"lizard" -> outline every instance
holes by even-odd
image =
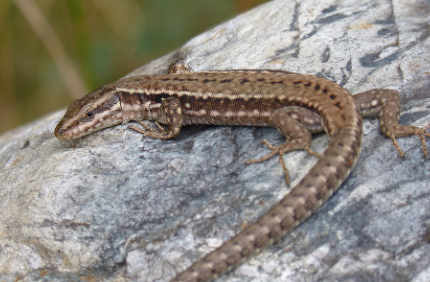
[[[405,156],[395,138],[414,135],[420,138],[424,156],[428,158],[425,136],[430,137],[430,124],[422,128],[398,124],[400,113],[400,95],[396,90],[376,89],[352,95],[339,85],[324,78],[278,70],[216,70],[195,72],[184,63],[177,61],[170,65],[167,75],[143,75],[127,77],[102,87],[71,103],[64,116],[55,128],[54,134],[60,140],[70,140],[80,138],[107,127],[136,121],[141,127],[134,124],[128,127],[146,137],[172,139],[180,133],[182,126],[198,124],[257,126],[275,127],[286,137],[285,143],[275,146],[265,140],[261,141],[272,151],[262,158],[249,160],[246,164],[262,162],[278,154],[285,176],[285,180],[289,186],[289,175],[283,159],[285,153],[296,150],[305,150],[318,157],[317,162],[304,177],[284,198],[252,224],[171,280],[177,282],[210,281],[235,268],[251,255],[278,240],[306,219],[332,195],[349,175],[356,163],[361,150],[363,130],[362,118],[379,115],[381,131],[392,141],[400,156]],[[325,132],[331,137],[322,156],[311,149],[312,133]],[[144,120],[155,122],[156,128],[146,124]]]

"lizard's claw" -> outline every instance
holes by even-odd
[[[266,145],[268,148],[272,150],[270,153],[263,157],[258,159],[252,159],[247,161],[246,164],[256,163],[265,161],[271,158],[277,154],[279,154],[279,161],[284,171],[286,183],[290,186],[290,179],[288,171],[284,161],[283,156],[286,153],[297,150],[305,150],[316,157],[321,158],[320,154],[310,149],[308,145],[303,145],[290,141],[278,146],[271,145],[266,139],[262,140],[262,144]]]
[[[423,152],[426,158],[428,159],[428,152],[427,147],[425,141],[425,136],[430,138],[430,133],[425,131],[430,130],[430,124],[426,126],[421,128],[420,127],[405,125],[396,125],[394,128],[394,133],[391,137],[392,141],[398,152],[401,157],[405,157],[403,152],[400,148],[396,140],[396,137],[402,137],[406,136],[415,135],[419,137],[421,142]]]
[[[149,136],[154,133],[166,133],[166,130],[157,122],[155,122],[155,123],[158,128],[158,130],[153,128],[145,123],[141,121],[137,121],[143,128],[143,129],[138,127],[134,125],[130,125],[128,128],[138,132],[141,133],[144,137]]]

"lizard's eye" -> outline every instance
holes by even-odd
[[[87,112],[85,116],[81,119],[79,120],[82,122],[86,122],[91,121],[94,117],[96,112],[94,111],[96,110],[91,110]]]
[[[93,118],[95,114],[95,112],[96,111],[92,110],[88,112],[87,113],[86,117],[89,118]]]

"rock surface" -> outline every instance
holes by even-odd
[[[191,126],[183,129],[179,137],[173,140],[144,139],[137,133],[120,126],[104,130],[74,142],[59,142],[53,135],[53,128],[65,112],[61,111],[0,136],[0,281],[166,281],[253,221],[288,192],[277,157],[261,164],[245,165],[246,160],[264,155],[269,151],[259,143],[263,137],[274,143],[284,142],[282,136],[272,128]],[[184,60],[196,71],[212,69],[261,68],[280,69],[322,76],[337,82],[354,94],[374,87],[398,89],[402,97],[402,123],[423,126],[430,123],[430,3],[426,0],[377,0],[357,1],[279,0],[270,2],[235,18],[191,40],[179,50],[136,70],[133,74],[165,72],[169,63],[176,59]],[[398,139],[406,157],[401,159],[390,141],[380,133],[377,119],[364,122],[365,132],[362,153],[353,172],[336,194],[308,220],[274,246],[270,247],[218,281],[430,281],[430,161],[423,157],[418,137]],[[295,152],[285,157],[294,185],[304,176],[316,159],[303,152]],[[322,153],[327,143],[327,135],[314,137],[313,148]]]

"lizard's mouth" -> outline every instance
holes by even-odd
[[[62,141],[69,140],[77,138],[81,135],[80,132],[77,132],[78,127],[76,126],[67,125],[67,119],[66,121],[64,116],[59,123],[57,125],[54,131],[54,134],[56,138]]]
[[[56,138],[62,141],[71,140],[79,138],[89,134],[81,131],[79,126],[72,126],[74,127],[64,125],[63,121],[59,121],[61,122],[55,127],[54,134]]]

